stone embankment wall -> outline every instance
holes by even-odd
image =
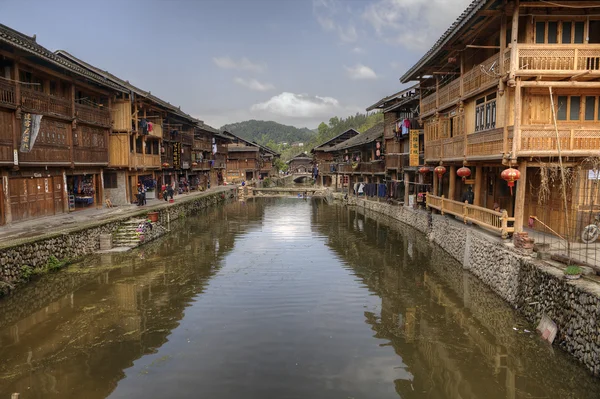
[[[558,330],[554,343],[572,355],[596,376],[600,376],[600,288],[597,283],[583,279],[575,281],[566,280],[561,270],[544,262],[518,252],[511,243],[487,233],[476,226],[467,225],[447,215],[434,215],[424,210],[415,210],[407,207],[349,197],[348,204],[377,212],[409,225],[426,234],[431,242],[435,243],[513,307],[536,326],[543,314],[547,315],[556,323]],[[336,199],[342,199],[341,195],[335,193]]]
[[[149,212],[158,212],[160,225],[165,226],[181,217],[194,213],[201,209],[223,202],[234,193],[230,190],[226,190],[199,196],[195,195],[187,198],[183,195],[179,196],[174,204],[165,203],[139,211],[134,214],[112,218],[98,222],[88,223],[82,226],[33,238],[20,240],[0,247],[0,296],[12,290],[26,278],[27,269],[35,269],[44,268],[52,255],[59,260],[74,260],[95,252],[99,250],[100,234],[114,234],[125,221],[142,218]],[[147,238],[146,242],[156,238],[156,234]]]

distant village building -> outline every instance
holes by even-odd
[[[288,166],[288,173],[311,173],[312,169],[313,161],[312,157],[305,152],[297,155],[287,162]]]

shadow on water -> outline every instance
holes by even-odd
[[[423,234],[375,214],[314,200],[291,198],[251,198],[178,221],[170,234],[130,253],[92,256],[60,272],[46,276],[0,302],[0,399],[19,391],[23,398],[179,397],[252,398],[449,398],[453,399],[540,398],[598,398],[600,384],[564,354],[541,342],[530,326],[493,293],[465,271],[442,250],[430,244]]]
[[[396,379],[395,385],[398,395],[403,398],[423,397],[434,398],[600,398],[600,382],[592,378],[585,370],[566,354],[553,348],[538,337],[533,326],[517,314],[498,296],[472,275],[440,248],[430,243],[423,233],[376,213],[359,207],[329,206],[321,204],[313,208],[313,225],[329,238],[328,243],[345,260],[352,271],[370,291],[381,298],[381,307],[378,312],[365,312],[363,316],[374,332],[374,337],[385,340],[408,367],[412,375],[411,379]]]

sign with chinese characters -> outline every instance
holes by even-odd
[[[180,168],[181,154],[181,143],[177,142],[176,141],[173,145],[173,167],[174,169],[178,169]]]
[[[33,147],[39,131],[42,115],[31,114],[29,113],[24,113],[22,117],[22,130],[20,152],[26,153],[30,152]]]
[[[419,130],[410,130],[409,135],[409,147],[410,145],[409,154],[409,166],[419,166]]]

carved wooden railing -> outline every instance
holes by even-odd
[[[535,74],[539,71],[544,72],[562,72],[583,71],[587,70],[594,71],[600,71],[600,45],[597,44],[565,45],[518,44],[518,72],[526,71],[530,74]]]
[[[22,87],[21,90],[21,100],[23,108],[27,111],[36,112],[47,115],[54,115],[68,118],[72,117],[71,101],[70,100],[53,96],[40,92]]]
[[[0,104],[7,105],[16,106],[15,86],[13,83],[0,79]]]
[[[502,155],[504,150],[503,146],[504,138],[502,128],[473,133],[467,136],[467,141],[466,156],[483,156]],[[507,148],[511,149],[510,144]],[[510,138],[511,144],[512,142],[512,138]]]
[[[469,71],[463,75],[463,96],[467,96],[475,92],[481,91],[498,83],[500,76],[499,54],[496,54],[482,63],[476,65]]]
[[[191,167],[194,170],[206,170],[211,168],[210,162],[209,160],[205,160],[203,161],[196,161],[192,162]]]
[[[80,122],[92,124],[109,127],[111,126],[111,114],[109,108],[98,107],[94,107],[89,105],[83,104],[75,104],[76,117]]]
[[[162,162],[168,162],[172,167],[172,162],[166,159],[161,160],[161,155],[145,154],[135,154],[130,157],[130,166],[133,168],[149,168],[147,167],[156,168],[161,167]]]
[[[464,157],[465,141],[465,136],[460,136],[443,139],[441,140],[442,152],[442,158],[460,158]]]
[[[509,223],[514,224],[514,217],[508,217],[507,211],[498,212],[478,206],[447,199],[442,196],[440,197],[429,194],[426,197],[428,207],[439,210],[443,214],[447,213],[462,218],[464,223],[471,222],[481,227],[501,234],[502,237],[506,237],[510,233],[514,233],[514,227],[509,225]]]
[[[521,126],[520,139],[518,150],[519,154],[530,155],[541,154],[539,155],[552,154],[558,154],[558,148],[555,128],[553,126],[541,125]],[[564,125],[558,127],[558,136],[560,140],[561,151],[578,151],[584,153],[597,152],[600,147],[600,129],[596,128],[581,129],[565,127]]]
[[[439,107],[441,108],[453,102],[458,100],[460,97],[460,79],[456,79],[439,89]]]
[[[436,93],[434,92],[434,93],[429,95],[425,97],[421,100],[421,115],[426,114],[435,110],[436,108]]]

